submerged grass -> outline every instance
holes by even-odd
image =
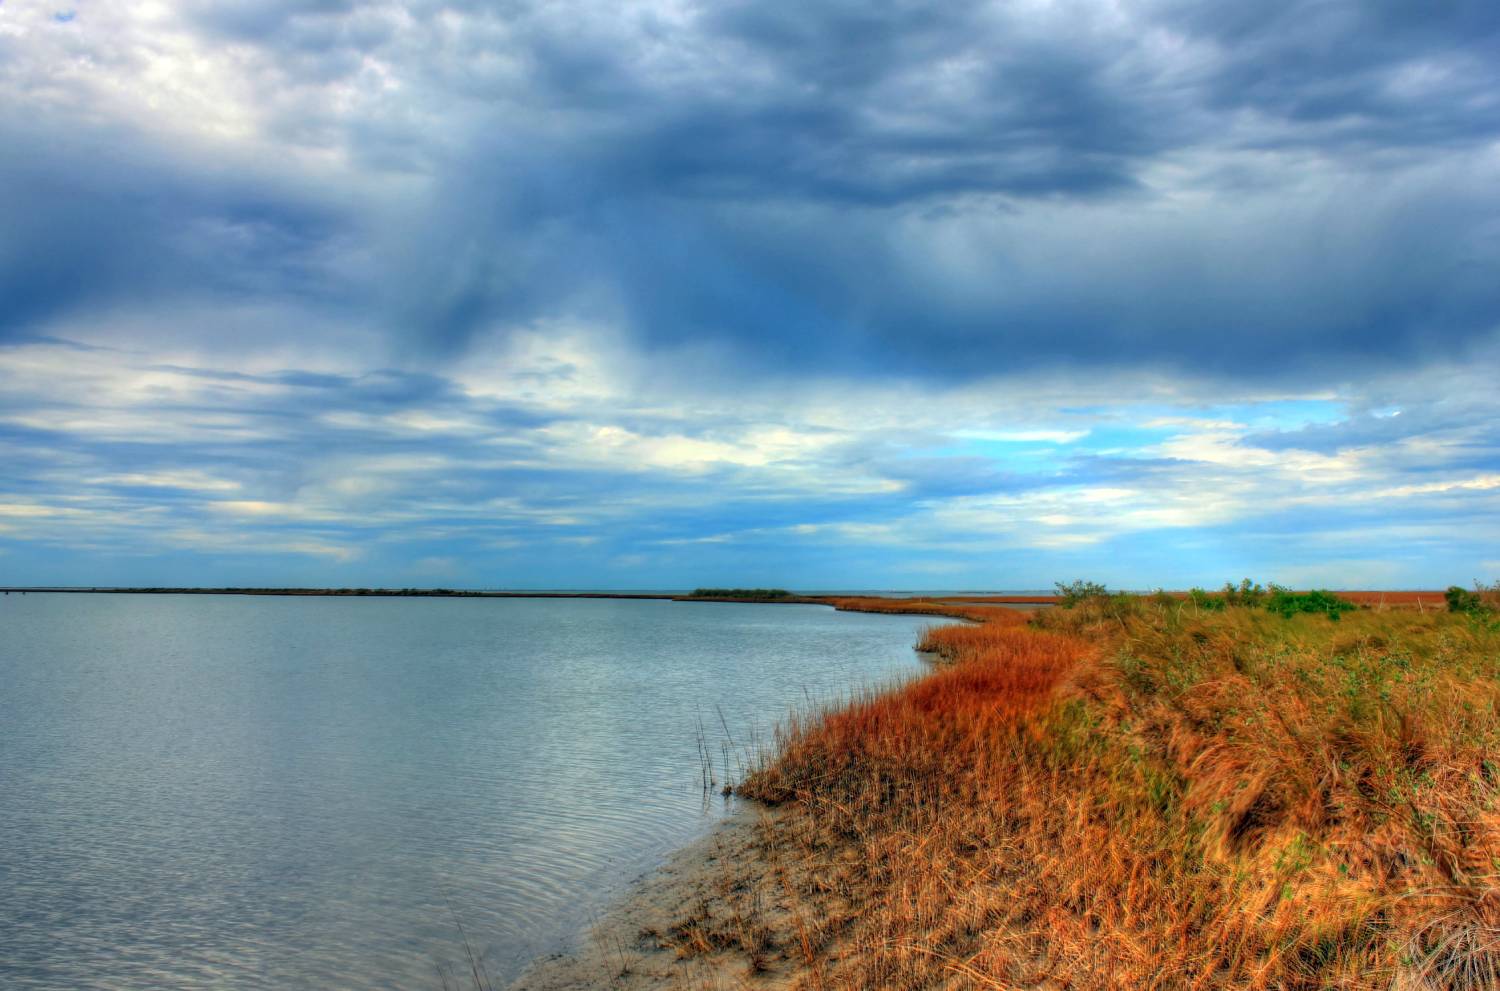
[[[955,616],[977,624],[928,629],[919,645],[947,662],[925,677],[790,724],[774,756],[737,790],[783,808],[767,828],[769,854],[796,866],[766,898],[791,899],[796,928],[746,917],[734,929],[755,933],[751,972],[777,951],[796,962],[794,984],[808,988],[1098,988],[1475,989],[1500,987],[1500,635],[1494,623],[1433,611],[1359,610],[1334,623],[1322,614],[1281,615],[1235,606],[1209,611],[1182,600],[1114,597],[1039,614],[931,601],[845,599],[838,607]],[[694,918],[695,931],[712,931],[712,920]],[[685,931],[678,952],[693,952]]]

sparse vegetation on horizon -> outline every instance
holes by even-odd
[[[777,600],[793,598],[793,593],[780,588],[698,588],[689,594],[691,598],[749,600]]]

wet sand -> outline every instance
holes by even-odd
[[[794,869],[769,853],[774,811],[749,801],[744,803],[702,839],[676,852],[663,867],[638,880],[629,893],[600,919],[575,952],[541,958],[510,986],[510,991],[581,991],[593,989],[697,991],[751,987],[776,991],[789,987],[798,967],[785,948],[770,947],[758,962],[760,969],[753,973],[747,956],[738,946],[704,949],[702,944],[692,949],[694,921],[713,920],[705,929],[722,928],[737,918],[753,919],[756,925],[786,921],[791,914],[788,902],[777,903],[774,892],[785,887]]]

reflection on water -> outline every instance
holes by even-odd
[[[726,728],[739,744],[769,737],[776,719],[793,707],[912,671],[919,618],[841,614],[820,607],[587,600],[375,599],[45,595],[0,598],[0,987],[438,988],[437,965],[462,959],[454,921],[460,918],[501,986],[533,957],[559,948],[630,880],[713,822],[722,800],[705,807],[700,777],[700,724],[718,767]]]

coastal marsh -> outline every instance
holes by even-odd
[[[662,939],[677,954],[692,958],[708,946],[730,972],[776,971],[767,987],[833,988],[1388,989],[1471,991],[1500,985],[1500,629],[1492,619],[1407,607],[1282,616],[1258,607],[1199,608],[1190,598],[1116,596],[1027,617],[1007,610],[976,616],[971,604],[953,612],[984,625],[932,628],[920,643],[947,663],[923,679],[786,726],[778,753],[739,789],[776,809],[762,824],[755,861],[780,865],[750,904],[775,904],[777,925],[695,918],[692,932],[719,932],[719,939]],[[764,866],[737,882],[732,861],[721,882],[727,891],[765,877]],[[740,946],[736,932],[757,932],[754,946]],[[929,615],[942,604],[908,604]]]

